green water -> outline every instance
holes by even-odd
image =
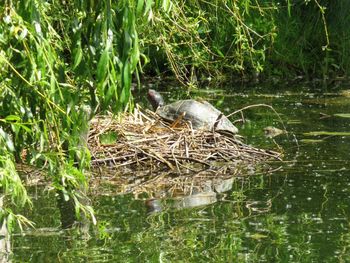
[[[277,171],[271,174],[256,174],[246,177],[232,180],[228,191],[217,194],[215,203],[189,208],[174,207],[168,200],[160,200],[161,211],[150,213],[142,196],[137,198],[130,194],[116,195],[107,194],[93,195],[92,200],[99,222],[100,232],[90,226],[90,231],[83,233],[76,230],[61,230],[59,216],[54,193],[40,188],[33,189],[34,203],[34,210],[26,213],[36,224],[37,230],[26,230],[23,235],[18,234],[12,237],[11,246],[13,253],[11,257],[14,262],[279,262],[350,262],[350,173],[349,158],[350,136],[344,136],[345,132],[350,132],[350,118],[332,116],[341,113],[350,113],[350,98],[339,96],[332,89],[325,95],[320,94],[317,89],[304,87],[281,91],[261,88],[255,89],[254,93],[244,90],[231,94],[227,91],[217,91],[215,96],[211,93],[202,93],[197,95],[208,98],[227,113],[248,105],[261,103],[272,105],[283,121],[288,133],[271,139],[264,137],[263,128],[267,126],[283,127],[275,114],[267,108],[257,108],[244,112],[245,124],[237,124],[249,143],[262,147],[277,149],[277,144],[285,150],[284,163],[271,164]],[[319,131],[328,133],[318,136],[311,136],[306,133]]]

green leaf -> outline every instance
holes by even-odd
[[[137,2],[136,13],[138,17],[142,12],[144,5],[144,0],[138,0]]]
[[[109,103],[112,99],[114,95],[117,88],[115,84],[114,83],[113,81],[108,87],[105,97],[105,106],[107,106],[111,103]]]
[[[8,121],[20,121],[21,119],[19,116],[15,115],[10,115],[6,116],[5,120]]]
[[[317,143],[323,142],[323,140],[317,139],[304,139],[300,140],[300,142],[308,144]]]
[[[9,135],[0,127],[0,135],[4,140],[7,146],[7,147],[10,151],[14,151],[15,150],[13,142]]]
[[[129,97],[131,82],[131,81],[130,63],[127,61],[126,61],[123,70],[123,85],[121,94],[120,99],[121,103],[127,104],[126,103],[128,102],[129,98]]]
[[[151,8],[153,4],[153,0],[146,0],[146,5],[145,9],[144,14],[145,15],[148,13]]]
[[[287,6],[289,18],[291,15],[291,5],[290,0],[287,0]]]
[[[74,58],[74,62],[73,69],[77,69],[76,68],[80,63],[82,59],[83,53],[83,52],[80,46],[75,50],[74,54],[75,52]]]
[[[30,128],[23,124],[15,124],[17,125],[26,131],[26,132],[31,133],[33,132]]]
[[[112,131],[105,133],[100,135],[99,138],[100,141],[102,145],[106,145],[116,143],[118,139],[118,134],[116,132]]]
[[[225,56],[221,51],[220,49],[215,47],[215,49],[219,56],[221,56],[223,59]]]
[[[324,135],[329,136],[350,136],[350,132],[336,132],[320,131],[313,131],[315,132],[311,132],[303,133],[303,135],[308,136],[320,136]]]
[[[248,15],[249,13],[249,9],[251,5],[250,1],[248,0],[246,0],[244,3],[245,11]]]
[[[8,217],[7,215],[7,229],[10,233],[13,232],[15,225],[15,219],[12,213],[9,213]]]
[[[140,58],[140,53],[138,45],[136,44],[132,51],[130,60],[131,62],[131,66],[132,64],[131,69],[132,71],[136,69],[137,63],[139,62]]]
[[[100,82],[104,80],[107,72],[108,67],[109,53],[108,49],[105,49],[102,54],[98,63],[97,68],[97,78],[98,82]]]
[[[334,114],[334,116],[344,118],[350,118],[350,113],[341,113],[337,114]]]
[[[165,12],[169,12],[171,10],[172,6],[172,2],[169,0],[163,0],[162,3],[162,7]]]

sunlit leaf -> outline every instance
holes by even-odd
[[[33,132],[32,129],[27,126],[23,124],[17,123],[16,126],[17,124],[20,128],[24,129],[27,133],[32,133]]]
[[[7,228],[10,233],[14,230],[15,223],[15,219],[13,214],[11,212],[7,217]]]
[[[80,46],[75,50],[74,62],[73,69],[75,69],[80,63],[82,59],[83,53],[83,52]]]
[[[137,1],[136,14],[139,16],[141,14],[144,6],[144,0],[139,0]]]
[[[127,102],[129,98],[131,82],[130,65],[130,63],[126,62],[123,71],[123,86],[122,91],[120,97],[120,101],[123,103],[127,103]]]
[[[308,136],[323,136],[321,135],[330,136],[350,136],[350,132],[336,132],[320,131],[313,131],[315,132],[311,132],[303,133],[303,135]]]
[[[149,13],[148,12],[151,8],[153,4],[153,0],[146,0],[146,5],[144,13],[145,14]]]
[[[108,65],[109,56],[109,52],[108,49],[106,49],[103,51],[97,66],[97,76],[98,82],[100,82],[104,80],[107,73]]]
[[[171,10],[172,6],[172,2],[169,0],[163,0],[162,3],[162,7],[165,12],[169,12]]]
[[[263,239],[268,237],[268,236],[263,234],[257,233],[250,235],[251,238],[258,240]]]
[[[13,142],[10,136],[0,127],[0,135],[4,140],[7,147],[10,151],[14,151],[15,150]]]
[[[116,86],[114,83],[110,83],[110,85],[108,87],[107,91],[105,95],[105,103],[109,104],[109,103],[112,99],[114,96],[116,92],[117,87]]]
[[[291,16],[291,4],[290,0],[287,0],[287,1],[288,15]]]
[[[106,145],[111,144],[116,142],[118,138],[118,134],[115,132],[106,132],[108,133],[101,134],[99,138],[100,141],[102,145]]]
[[[334,116],[344,118],[350,118],[350,113],[341,113],[337,114],[334,114]]]
[[[305,143],[311,143],[309,144],[314,143],[318,143],[323,142],[323,140],[311,139],[301,139],[300,142]]]
[[[10,121],[19,121],[22,119],[18,116],[14,115],[9,115],[5,117],[5,120]]]

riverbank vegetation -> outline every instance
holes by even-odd
[[[7,222],[8,228],[12,230],[14,221],[29,223],[10,209],[13,205],[22,206],[30,204],[25,188],[16,171],[14,163],[24,162],[46,169],[53,187],[60,192],[64,199],[73,201],[76,211],[93,218],[93,209],[82,201],[87,183],[85,171],[89,168],[90,156],[85,140],[89,120],[97,113],[111,112],[115,113],[133,108],[134,103],[131,89],[132,83],[140,84],[143,78],[158,76],[168,76],[176,78],[184,86],[200,86],[204,82],[212,81],[251,80],[277,78],[292,78],[304,76],[310,79],[319,77],[324,79],[348,75],[350,68],[350,40],[347,33],[350,21],[346,12],[350,4],[345,0],[334,3],[319,0],[279,1],[250,0],[192,1],[151,0],[95,1],[47,1],[41,0],[13,1],[7,0],[0,8],[0,182],[2,194],[0,216],[1,222]]]

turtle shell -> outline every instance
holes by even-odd
[[[201,102],[194,100],[188,99],[190,100],[183,100],[177,101],[172,103],[158,108],[156,112],[159,116],[169,121],[173,121],[177,120],[180,115],[183,115],[183,119],[191,123],[193,128],[196,129],[213,130],[214,126],[216,131],[227,131],[231,133],[238,133],[238,129],[232,124],[226,116],[222,115],[222,113],[217,109],[209,103],[205,101]]]

